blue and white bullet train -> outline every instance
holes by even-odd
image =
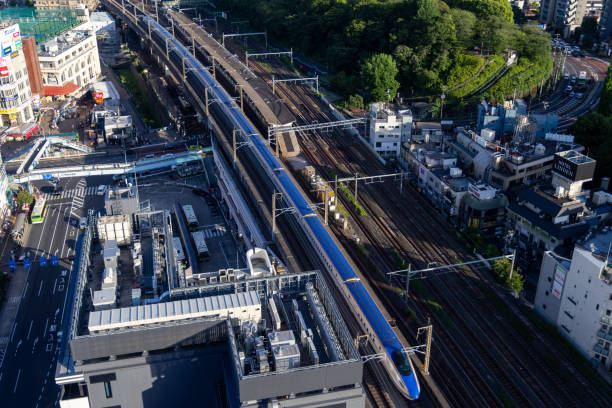
[[[384,366],[395,386],[407,399],[418,399],[420,394],[420,386],[412,362],[405,352],[398,338],[364,286],[319,218],[313,211],[283,166],[273,154],[262,137],[233,100],[201,64],[185,47],[153,19],[144,15],[139,17],[138,23],[145,33],[151,33],[151,39],[165,52],[167,43],[169,60],[182,72],[184,62],[186,81],[203,100],[204,89],[208,88],[209,98],[214,98],[221,102],[211,105],[211,109],[217,120],[221,120],[240,130],[251,142],[255,153],[262,166],[279,191],[283,192],[283,197],[291,202],[299,213],[299,222],[317,252],[324,266],[351,303],[358,306],[356,310],[361,325],[365,333],[369,334],[378,353],[384,353],[389,357],[383,360]]]

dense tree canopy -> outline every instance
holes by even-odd
[[[395,79],[398,73],[396,64],[392,56],[385,54],[374,54],[363,63],[361,69],[361,77],[363,86],[368,93],[372,101],[383,101],[388,102],[393,99],[400,85]]]
[[[400,88],[404,94],[427,95],[438,94],[447,82],[450,74],[459,72],[455,65],[459,63],[460,56],[467,54],[499,54],[508,49],[518,49],[521,56],[531,62],[537,57],[540,61],[551,58],[549,38],[536,27],[517,27],[512,23],[513,15],[508,0],[376,0],[217,0],[218,7],[229,10],[231,14],[248,18],[253,26],[266,29],[274,40],[296,48],[301,52],[327,64],[330,69],[341,73],[340,81],[347,95],[368,84],[361,83],[361,66],[373,54],[383,53],[392,56],[397,65]],[[470,75],[475,73],[466,69],[465,74]]]

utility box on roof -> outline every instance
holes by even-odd
[[[272,349],[275,366],[276,371],[285,371],[289,369],[296,368],[300,367],[300,352],[298,346],[295,344],[286,344],[288,345],[273,346]]]
[[[100,239],[105,241],[110,240],[116,241],[118,246],[127,245],[131,244],[132,236],[132,227],[131,216],[127,214],[121,214],[123,215],[105,216],[98,218],[98,232]]]

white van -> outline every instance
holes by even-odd
[[[100,185],[97,190],[97,195],[104,195],[106,191],[107,187],[106,185]]]

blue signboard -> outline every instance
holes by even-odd
[[[51,265],[54,266],[58,266],[59,262],[58,261],[58,257],[56,256],[51,256],[50,259]]]
[[[28,269],[31,268],[31,262],[29,258],[24,258],[23,260],[24,268]]]
[[[47,259],[44,257],[39,257],[39,263],[41,267],[43,267],[47,266]]]
[[[8,263],[9,268],[11,271],[15,271],[16,269],[16,262],[13,260],[9,260]]]
[[[4,56],[10,54],[12,52],[12,48],[10,46],[5,48],[4,47],[2,54]]]
[[[44,174],[43,177],[44,180],[51,180],[53,179],[53,175],[49,174]]]

